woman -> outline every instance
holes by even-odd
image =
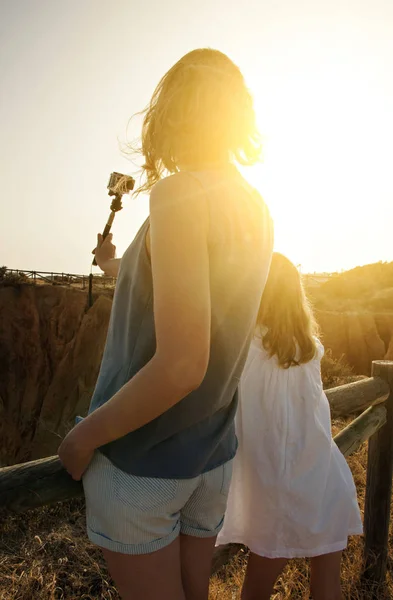
[[[83,477],[87,509],[87,524],[89,539],[102,548],[109,568],[123,599],[159,600],[206,600],[214,543],[223,520],[236,442],[233,423],[237,402],[236,389],[248,350],[272,252],[272,222],[261,197],[246,183],[233,164],[234,159],[247,165],[258,161],[259,147],[252,101],[240,71],[224,53],[202,48],[186,55],[168,71],[158,84],[145,114],[141,141],[146,182],[141,191],[150,191],[150,215],[121,260],[105,351],[88,417],[71,430],[59,449],[60,458],[75,480]],[[115,272],[119,264],[110,255],[110,239],[97,252],[97,263],[107,271]]]

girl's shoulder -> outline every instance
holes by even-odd
[[[320,360],[323,358],[325,351],[324,347],[322,343],[318,337],[314,336],[314,338],[316,345],[317,352],[315,358],[316,359]]]
[[[266,327],[260,327],[255,330],[250,349],[250,353],[259,355],[260,360],[264,361],[268,361],[277,366],[277,368],[283,369],[278,364],[277,358],[275,356],[271,356],[269,352],[264,348],[263,339],[267,332],[268,331]],[[300,366],[306,369],[309,367],[314,366],[316,362],[319,364],[324,355],[324,347],[319,338],[313,336],[316,344],[316,352],[314,358],[307,363],[302,363]],[[292,369],[299,369],[298,365],[289,368]]]
[[[269,352],[265,348],[263,343],[263,339],[265,332],[257,329],[254,333],[250,346],[249,352],[249,356],[258,356],[259,361],[267,362],[271,362],[273,364],[277,361],[275,356],[271,356]]]

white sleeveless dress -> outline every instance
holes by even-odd
[[[235,422],[239,445],[238,452],[234,460],[234,468],[224,525],[216,544],[243,543],[258,555],[271,558],[311,557],[338,551],[346,548],[348,535],[362,533],[362,524],[353,477],[345,459],[332,439],[329,403],[323,391],[319,364],[325,350],[318,340],[318,355],[309,363],[284,369],[278,366],[276,357],[270,358],[262,346],[261,338],[257,335],[252,343],[239,387],[239,406]]]

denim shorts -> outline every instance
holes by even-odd
[[[212,470],[190,479],[169,479],[134,476],[124,472],[115,466],[101,453],[97,451],[83,478],[83,483],[86,500],[87,529],[89,538],[95,545],[124,554],[146,554],[163,548],[171,543],[180,533],[198,537],[215,537],[222,527],[232,472],[232,460]]]

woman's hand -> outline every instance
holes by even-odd
[[[94,251],[96,261],[98,266],[103,270],[104,270],[103,266],[111,260],[116,258],[116,246],[112,242],[113,236],[110,232],[107,237],[104,239],[101,233],[97,233],[97,246]]]
[[[69,432],[62,442],[58,450],[58,454],[61,462],[67,471],[74,480],[80,480],[90,463],[94,454],[95,447],[90,444],[86,435],[81,426],[77,425]]]
[[[93,252],[94,253],[97,264],[104,273],[110,276],[117,277],[120,263],[120,259],[116,259],[116,246],[112,243],[113,235],[109,234],[104,240],[102,234],[97,234],[97,246]]]

